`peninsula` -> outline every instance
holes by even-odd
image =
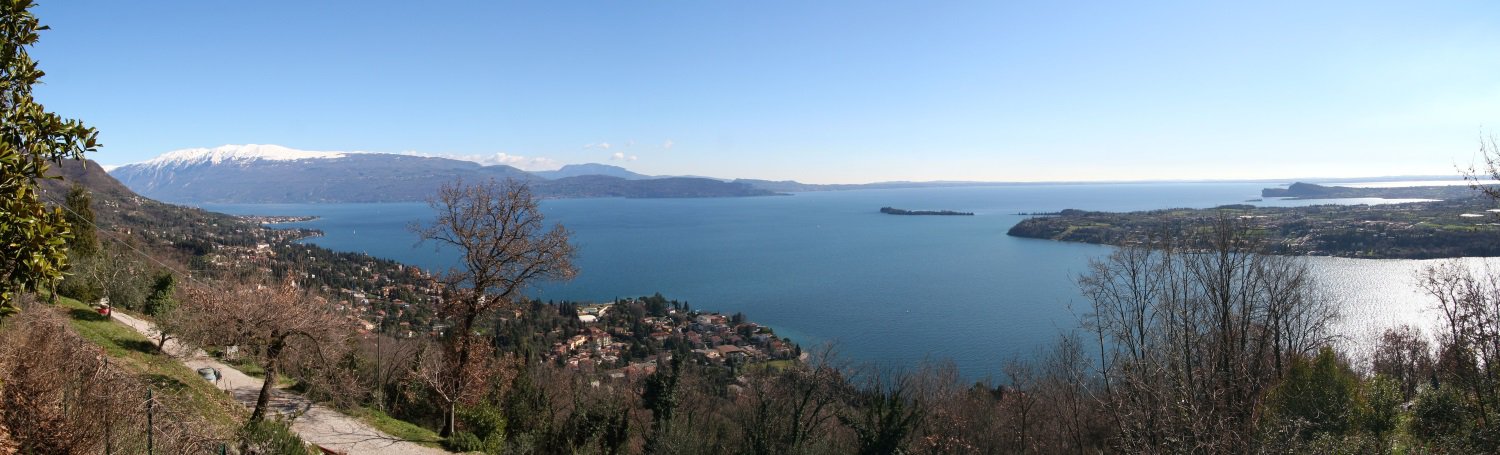
[[[1465,185],[1398,187],[1375,187],[1371,188],[1357,187],[1327,186],[1297,181],[1286,188],[1264,188],[1261,193],[1263,198],[1308,199],[1369,198],[1402,199],[1438,199],[1447,200],[1462,199],[1474,196],[1475,191]]]
[[[893,215],[925,215],[948,216],[974,216],[973,212],[963,212],[947,210],[932,211],[928,210],[908,210],[889,207],[882,207],[880,210],[881,213]]]
[[[1500,232],[1500,216],[1492,200],[1468,192],[1460,199],[1375,205],[1321,205],[1301,207],[1260,207],[1244,204],[1229,205],[1206,209],[1173,209],[1119,213],[1067,209],[1052,216],[1038,216],[1023,220],[1008,231],[1009,236],[1111,245],[1129,244],[1148,236],[1199,231],[1227,217],[1233,219],[1261,236],[1270,252],[1280,254],[1333,256],[1363,258],[1420,259],[1500,255],[1500,246],[1491,240]],[[1419,194],[1416,190],[1391,188],[1407,195]]]

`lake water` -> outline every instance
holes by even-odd
[[[655,293],[691,303],[694,308],[744,314],[807,346],[831,342],[849,358],[907,367],[926,359],[952,359],[967,377],[999,376],[1000,367],[1010,357],[1028,357],[1077,325],[1077,314],[1087,306],[1074,284],[1091,259],[1109,254],[1110,247],[1008,237],[1005,232],[1028,212],[1051,212],[1067,208],[1120,211],[1183,207],[1204,208],[1256,199],[1265,184],[1183,183],[1159,184],[1034,185],[818,192],[776,197],[696,199],[575,199],[546,201],[541,205],[548,219],[573,230],[580,273],[572,282],[541,284],[532,294],[545,299],[595,301]],[[407,225],[428,220],[432,212],[422,203],[306,204],[205,205],[206,209],[234,214],[315,215],[319,220],[286,225],[319,229],[327,235],[308,241],[337,250],[363,252],[441,271],[456,266],[455,255],[419,245]],[[1310,258],[1324,286],[1346,309],[1341,331],[1356,345],[1364,345],[1384,328],[1403,321],[1430,327],[1429,302],[1415,291],[1415,272],[1433,261]],[[926,210],[947,209],[974,212],[976,216],[894,216],[877,213],[881,206]],[[1258,205],[1304,205],[1330,202],[1267,200]],[[1376,203],[1380,200],[1338,201]]]

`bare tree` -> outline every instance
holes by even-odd
[[[1500,181],[1500,144],[1497,144],[1496,136],[1490,135],[1480,137],[1478,153],[1484,161],[1484,169],[1479,171],[1473,163],[1466,169],[1460,168],[1460,171],[1468,182],[1471,188],[1481,192],[1491,199],[1500,200],[1500,187],[1495,184]]]
[[[1097,336],[1106,407],[1116,425],[1120,447],[1128,451],[1182,451],[1237,452],[1252,451],[1260,401],[1283,372],[1285,359],[1303,355],[1330,342],[1329,325],[1336,316],[1335,306],[1315,293],[1304,262],[1297,259],[1261,254],[1256,238],[1234,219],[1219,218],[1212,228],[1192,236],[1168,235],[1118,250],[1107,258],[1095,262],[1079,283],[1094,307],[1084,322]]]
[[[263,420],[274,387],[283,371],[292,368],[302,373],[319,371],[333,364],[352,332],[351,322],[337,315],[327,303],[310,295],[289,279],[276,286],[252,285],[236,285],[227,290],[214,289],[198,286],[187,289],[188,298],[179,309],[183,323],[178,327],[180,339],[201,347],[234,348],[250,352],[264,372],[264,383],[258,395],[250,421]],[[292,360],[301,360],[300,365],[294,365]]]
[[[445,339],[442,360],[450,371],[443,373],[445,383],[439,392],[446,409],[441,435],[447,436],[453,433],[456,405],[470,387],[467,381],[478,376],[468,370],[482,363],[475,358],[474,347],[483,344],[474,341],[476,323],[486,316],[513,304],[526,288],[537,280],[568,279],[577,274],[571,262],[575,250],[568,241],[569,233],[562,225],[547,225],[534,195],[526,183],[513,180],[493,180],[471,185],[460,181],[443,186],[429,202],[435,213],[435,220],[428,226],[413,225],[412,229],[425,241],[458,249],[462,268],[451,270],[442,277],[446,293],[437,305],[438,313],[453,324]]]
[[[1468,390],[1472,396],[1481,425],[1489,426],[1492,412],[1500,407],[1500,382],[1495,367],[1500,364],[1500,274],[1492,270],[1477,271],[1460,261],[1455,260],[1429,267],[1421,275],[1420,286],[1436,300],[1442,322],[1447,330],[1440,336],[1441,366],[1447,376]]]
[[[1373,355],[1372,368],[1374,373],[1387,376],[1398,383],[1404,400],[1412,400],[1416,395],[1418,384],[1430,377],[1433,371],[1433,364],[1430,344],[1419,329],[1408,325],[1402,325],[1396,328],[1387,329],[1383,334]]]
[[[814,443],[829,443],[832,438],[827,436],[835,429],[840,406],[851,392],[841,367],[835,365],[831,347],[827,347],[809,364],[796,366],[780,372],[766,370],[751,376],[737,406],[748,452],[756,454],[806,453]]]
[[[445,432],[445,438],[454,430],[456,409],[458,405],[472,404],[482,398],[492,385],[504,380],[496,374],[499,363],[495,359],[493,348],[488,341],[479,337],[451,337],[453,342],[465,344],[451,348],[446,345],[427,344],[417,355],[418,362],[413,375],[442,406]],[[456,353],[468,354],[460,358],[455,357]]]

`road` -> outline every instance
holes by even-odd
[[[396,455],[401,454],[446,454],[450,452],[396,439],[358,420],[321,405],[313,404],[300,395],[276,389],[270,405],[272,411],[286,416],[306,410],[293,421],[292,430],[305,441],[325,448],[348,454]],[[182,345],[175,340],[168,340],[165,347],[167,352],[192,370],[206,367],[218,370],[222,376],[215,386],[231,394],[235,399],[248,407],[253,407],[264,381],[248,375],[209,356],[201,350]],[[112,312],[113,318],[154,340],[156,332],[152,323],[118,312]]]

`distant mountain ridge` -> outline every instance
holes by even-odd
[[[461,159],[384,153],[303,151],[275,145],[250,144],[176,150],[144,162],[103,169],[135,192],[158,200],[181,203],[422,202],[442,184],[456,179],[475,180],[506,178],[527,181],[540,196],[555,198],[609,197],[646,198],[697,197],[742,197],[802,192],[874,189],[1120,183],[1140,182],[1067,182],[895,181],[858,184],[809,184],[789,180],[729,179],[693,176],[654,176],[637,173],[619,166],[596,163],[570,164],[556,170],[528,172],[506,165],[485,165]],[[1324,182],[1390,181],[1441,177],[1393,177],[1317,179]],[[1243,182],[1279,182],[1262,179]],[[1298,187],[1294,191],[1311,189]]]
[[[505,165],[483,166],[473,162],[445,158],[379,153],[301,151],[280,146],[252,144],[181,150],[167,153],[149,161],[117,167],[108,173],[132,190],[150,198],[174,203],[259,203],[408,202],[424,200],[445,183],[457,180],[513,179],[528,182],[540,196],[569,198],[592,197],[662,198],[679,197],[732,197],[772,195],[776,193],[744,184],[697,178],[652,178],[614,166],[595,164],[569,166],[550,173],[550,178]]]
[[[1475,191],[1466,185],[1395,187],[1358,187],[1328,186],[1302,182],[1296,182],[1285,188],[1266,188],[1262,190],[1262,197],[1298,199],[1376,198],[1399,199],[1462,199],[1476,196]]]
[[[559,169],[550,171],[533,171],[532,174],[543,178],[552,179],[593,175],[617,177],[629,180],[637,180],[652,179],[657,177],[636,173],[621,167],[595,163],[586,163],[582,164],[572,164],[566,165]]]

